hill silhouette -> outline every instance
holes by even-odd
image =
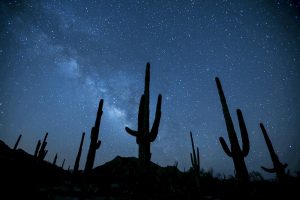
[[[4,142],[0,140],[0,177],[3,193],[0,193],[5,196],[6,191],[10,197],[24,196],[28,195],[32,196],[34,193],[38,198],[39,189],[50,187],[57,185],[63,181],[67,176],[67,172],[60,168],[51,164],[51,163],[44,161],[40,162],[33,156],[21,149],[14,150],[7,146]]]
[[[152,162],[146,166],[134,157],[123,157],[117,156],[112,160],[100,166],[95,167],[90,175],[86,178],[80,170],[75,180],[72,171],[65,170],[46,161],[41,161],[21,149],[13,150],[0,140],[0,179],[2,187],[1,199],[7,199],[24,197],[47,199],[151,199],[234,199],[239,198],[248,199],[293,198],[300,197],[297,188],[300,184],[299,177],[290,177],[289,181],[285,184],[280,184],[275,181],[258,180],[250,181],[247,185],[241,184],[233,178],[226,179],[225,177],[221,178],[214,177],[212,173],[201,171],[199,177],[196,176],[193,170],[182,172],[175,166],[162,167]]]

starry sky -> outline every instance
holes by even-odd
[[[245,159],[249,171],[259,171],[266,177],[275,177],[260,170],[260,166],[271,167],[273,166],[259,126],[260,121],[264,123],[281,161],[289,164],[288,168],[293,172],[300,169],[300,106],[299,102],[300,91],[297,87],[300,80],[300,4],[296,1],[255,0],[251,1],[213,1],[203,0],[177,1],[173,0],[135,1],[27,1],[0,1],[0,139],[12,147],[19,134],[23,134],[19,147],[32,154],[38,140],[44,137],[45,132],[49,132],[47,160],[51,161],[58,152],[58,165],[66,158],[65,169],[69,166],[73,167],[82,132],[86,132],[80,168],[84,166],[89,143],[89,134],[94,123],[100,98],[104,99],[103,114],[100,129],[100,138],[102,144],[96,155],[95,166],[108,162],[116,156],[138,156],[138,149],[135,138],[125,132],[125,125],[136,129],[139,100],[143,92],[146,61],[151,63],[150,110],[150,125],[153,121],[158,93],[162,94],[162,116],[158,136],[151,146],[152,161],[162,166],[173,165],[177,160],[179,169],[186,170],[191,166],[189,154],[191,150],[189,131],[193,132],[194,140],[200,151],[201,167],[206,170],[213,169],[215,174],[233,174],[234,169],[232,160],[224,153],[219,141],[221,135],[228,142],[226,127],[214,78],[220,77],[239,140],[240,136],[235,109],[240,108],[243,112],[250,139],[250,153]]]

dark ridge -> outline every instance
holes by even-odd
[[[146,167],[138,158],[132,157],[123,157],[117,156],[112,160],[100,166],[94,168],[88,177],[80,170],[75,174],[61,168],[43,160],[40,160],[21,149],[13,150],[0,140],[0,173],[1,191],[0,199],[22,199],[26,198],[35,199],[121,199],[125,200],[134,199],[207,199],[225,199],[291,199],[299,197],[298,189],[300,184],[300,177],[289,176],[284,184],[274,181],[268,181],[263,179],[258,172],[249,173],[251,182],[243,184],[233,177],[214,177],[212,171],[208,172],[200,171],[199,179],[195,179],[195,174],[192,168],[186,172],[182,172],[175,166],[162,167],[150,161]]]

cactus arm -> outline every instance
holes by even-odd
[[[275,173],[276,171],[276,169],[274,168],[271,169],[263,167],[262,165],[261,167],[262,169],[267,172],[271,173]]]
[[[232,153],[229,149],[223,137],[220,137],[219,140],[224,151],[229,157],[232,157]]]
[[[244,120],[242,113],[240,109],[237,109],[237,114],[240,128],[242,140],[243,145],[242,152],[245,158],[248,155],[250,147],[249,144],[249,139],[247,130]]]
[[[156,139],[158,132],[160,122],[161,114],[161,110],[162,96],[163,95],[159,94],[157,102],[155,118],[153,125],[150,132],[148,136],[149,141],[152,142]]]
[[[133,130],[128,127],[125,127],[126,132],[131,135],[135,137],[137,137],[141,134],[140,133],[142,130],[144,119],[144,109],[145,99],[145,95],[142,95],[140,99],[139,109],[138,114],[138,131]]]
[[[139,132],[137,131],[135,131],[127,127],[125,127],[126,132],[131,135],[137,137]]]
[[[34,154],[34,157],[38,157],[38,153],[40,149],[41,143],[41,142],[39,139],[37,144],[36,147]]]

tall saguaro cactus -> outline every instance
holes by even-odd
[[[192,134],[192,132],[190,132],[190,135],[192,147],[192,153],[190,153],[190,156],[192,165],[194,172],[199,173],[200,171],[200,163],[199,150],[197,146],[197,156],[195,152],[193,137]]]
[[[74,167],[73,172],[76,173],[78,172],[80,160],[82,151],[83,141],[84,143],[85,132],[83,132],[82,135],[80,144],[79,149],[77,154],[75,163]]]
[[[245,163],[244,158],[248,155],[250,147],[249,144],[249,140],[247,131],[246,127],[241,110],[237,108],[237,113],[243,145],[241,150],[241,148],[238,142],[238,140],[234,127],[231,116],[229,111],[224,93],[222,88],[221,83],[218,77],[215,78],[222,106],[224,116],[226,124],[229,140],[231,145],[230,146],[230,150],[229,148],[225,141],[223,137],[220,137],[219,139],[223,149],[228,156],[232,158],[234,163],[236,174],[236,178],[241,181],[246,183],[249,179],[248,171]]]
[[[160,93],[158,96],[155,117],[151,130],[150,132],[149,129],[149,112],[150,94],[149,90],[150,86],[150,63],[147,63],[146,68],[145,80],[144,93],[141,97],[140,102],[138,116],[138,130],[136,131],[131,129],[127,127],[124,129],[128,132],[127,133],[135,137],[136,137],[136,141],[139,147],[139,154],[138,156],[141,163],[145,164],[149,163],[151,159],[150,144],[152,142],[156,139],[158,132],[160,122],[161,114],[161,109],[162,97]]]
[[[102,107],[103,109],[103,99],[101,99],[99,103],[96,119],[94,127],[92,127],[91,134],[90,138],[91,140],[88,152],[85,168],[85,173],[89,173],[93,168],[96,152],[97,148],[98,150],[102,142],[99,140],[98,140],[100,125],[101,119],[103,112]]]
[[[285,169],[288,165],[287,163],[283,164],[280,162],[278,157],[274,150],[273,146],[265,128],[263,124],[261,123],[260,122],[260,127],[261,129],[266,143],[273,163],[273,168],[271,169],[266,168],[262,166],[261,168],[265,171],[271,173],[276,173],[278,180],[278,181],[283,182],[285,179],[286,178]]]
[[[22,136],[22,134],[20,134],[14,146],[13,150],[17,150],[18,145]]]

